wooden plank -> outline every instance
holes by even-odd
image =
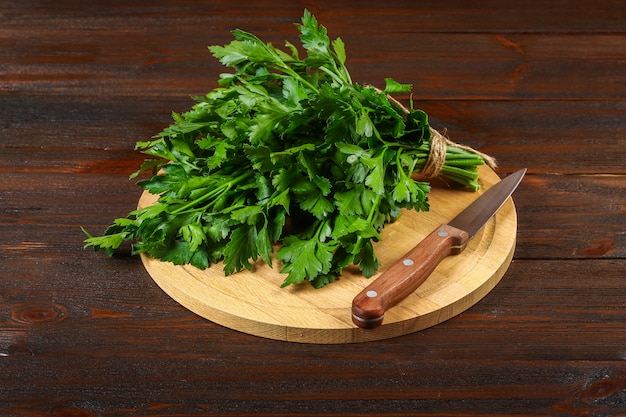
[[[623,33],[624,7],[620,2],[604,0],[592,8],[561,1],[535,7],[491,1],[468,8],[435,2],[402,4],[392,8],[371,3],[356,13],[350,3],[334,5],[332,12],[320,7],[313,11],[329,30],[331,37],[341,37],[346,43],[349,65],[357,82],[379,84],[388,76],[416,84],[417,96],[427,99],[482,98],[486,99],[535,98],[622,98],[624,94],[626,38]],[[207,45],[228,43],[231,29],[239,28],[251,31],[281,47],[286,39],[298,44],[297,31],[293,26],[302,16],[301,5],[258,5],[228,8],[184,2],[175,6],[162,2],[146,5],[115,5],[106,9],[86,6],[62,5],[46,6],[40,4],[24,16],[10,5],[0,6],[0,39],[12,40],[0,52],[3,65],[3,85],[11,90],[38,89],[65,94],[88,92],[145,95],[200,94],[217,85],[217,75],[224,69],[206,50]],[[58,30],[67,27],[82,31],[78,40],[72,30]]]
[[[626,251],[626,179],[625,175],[591,175],[587,176],[556,175],[552,176],[528,176],[518,191],[519,208],[518,249],[515,255],[521,258],[595,258],[624,258]]]
[[[242,4],[215,2],[202,4],[192,0],[184,0],[174,3],[160,0],[147,3],[110,3],[105,9],[99,4],[87,4],[77,1],[67,1],[51,3],[27,1],[23,4],[3,4],[0,9],[0,27],[66,27],[71,22],[78,29],[111,29],[131,31],[135,28],[150,29],[167,28],[168,36],[175,36],[179,30],[229,30],[234,25],[277,31],[277,25],[290,25],[301,17],[303,9],[307,7],[330,28],[345,27],[357,32],[378,34],[388,32],[486,32],[509,33],[513,32],[536,33],[605,33],[622,32],[625,13],[622,2],[609,0],[597,0],[591,8],[587,3],[579,1],[558,0],[547,3],[539,1],[507,2],[488,0],[468,5],[464,0],[452,0],[444,2],[433,0],[416,2],[406,0],[397,2],[391,8],[388,4],[370,0],[360,2],[358,10],[350,0],[333,1],[331,8],[322,3],[305,5],[292,2],[259,2]],[[21,13],[24,8],[29,10],[28,14]]]
[[[22,376],[25,388],[6,391],[13,400],[3,409],[16,415],[41,414],[51,409],[58,415],[87,415],[88,411],[109,415],[153,416],[158,415],[203,415],[214,413],[222,416],[271,415],[278,412],[281,416],[312,415],[350,416],[357,415],[392,415],[404,416],[455,415],[460,408],[465,416],[498,415],[544,415],[545,411],[555,409],[574,415],[583,407],[600,415],[621,415],[624,409],[620,406],[623,372],[604,376],[597,368],[607,364],[543,362],[541,369],[530,367],[531,363],[517,361],[495,366],[487,362],[470,363],[461,359],[420,364],[404,351],[402,367],[390,368],[382,363],[367,363],[362,360],[351,360],[356,364],[367,367],[372,377],[355,380],[357,371],[340,372],[336,366],[346,359],[345,354],[334,360],[327,354],[319,354],[328,362],[312,359],[298,359],[299,365],[287,373],[288,364],[281,360],[277,366],[286,372],[264,372],[267,362],[255,361],[246,368],[235,363],[231,369],[221,360],[210,360],[193,365],[199,373],[190,376],[182,371],[189,363],[176,357],[160,364],[162,372],[172,376],[161,384],[153,381],[159,377],[148,359],[118,360],[126,371],[90,372],[84,376],[92,379],[94,384],[86,388],[71,382],[79,376],[69,370],[58,375],[61,386],[47,391],[42,386],[44,381],[32,374]],[[110,360],[77,358],[76,367],[101,370],[111,367]],[[237,373],[246,377],[248,382],[234,380],[228,376]],[[75,400],[71,390],[80,390],[82,401]],[[310,376],[319,373],[326,376],[317,381]],[[102,390],[108,391],[107,401],[101,401]],[[489,377],[493,383],[476,383]],[[407,384],[405,389],[397,390],[398,383]],[[128,378],[136,379],[140,384],[130,384]],[[45,364],[32,360],[33,366]],[[107,376],[117,387],[104,380]]]
[[[582,100],[564,101],[558,100],[542,101],[518,100],[512,101],[439,101],[418,102],[416,107],[424,109],[430,116],[431,124],[440,131],[446,130],[451,139],[471,146],[495,157],[502,168],[511,171],[524,167],[537,174],[626,174],[626,165],[622,150],[626,145],[626,120],[622,115],[626,109],[626,101],[592,101]]]
[[[11,353],[10,346],[21,341],[40,359],[63,360],[67,354],[89,352],[90,357],[135,359],[141,356],[166,361],[168,357],[201,363],[209,352],[227,362],[238,356],[253,363],[265,364],[273,349],[279,349],[286,356],[275,363],[278,368],[287,365],[309,345],[283,343],[224,329],[190,312],[173,301],[156,286],[136,258],[117,257],[113,259],[70,258],[65,255],[39,259],[35,268],[24,269],[25,262],[16,257],[3,261],[2,328],[17,337],[0,340],[4,356],[17,356],[25,351]],[[316,346],[314,350],[325,356],[339,354],[334,365],[343,370],[354,367],[340,363],[353,355],[355,360],[367,361],[368,349],[381,354],[383,359],[395,352],[403,360],[447,360],[488,361],[491,348],[500,347],[498,365],[511,361],[555,361],[566,367],[573,360],[596,361],[620,360],[626,336],[620,331],[625,317],[622,292],[625,261],[621,259],[587,260],[524,260],[516,259],[498,286],[471,309],[440,325],[414,334],[370,344],[364,353],[363,345]],[[96,264],[99,268],[94,274],[85,274],[85,267]],[[594,271],[603,270],[603,276],[594,279]],[[218,343],[206,343],[218,336],[223,339]],[[134,331],[146,331],[135,340]],[[50,326],[51,331],[43,332],[42,324]],[[128,350],[130,341],[138,350]],[[188,365],[182,372],[194,373]]]
[[[503,415],[512,410],[527,413],[553,407],[572,410],[583,404],[599,413],[618,415],[622,409],[621,395],[625,370],[608,372],[610,359],[620,361],[625,340],[621,328],[624,318],[621,293],[624,261],[515,261],[501,285],[471,310],[440,326],[419,333],[362,347],[345,344],[340,351],[332,346],[317,346],[314,355],[303,354],[301,345],[277,342],[222,330],[179,307],[158,291],[136,263],[133,267],[120,259],[101,263],[102,273],[86,275],[83,268],[94,263],[83,261],[62,265],[56,260],[41,259],[41,271],[25,270],[15,257],[4,271],[16,279],[2,289],[2,328],[14,337],[1,339],[0,351],[6,359],[20,360],[21,366],[3,367],[3,410],[21,415],[54,408],[91,410],[96,397],[107,391],[107,402],[97,402],[103,415],[121,413],[133,404],[135,415],[153,415],[154,410],[192,414],[189,402],[227,413],[237,403],[240,413],[256,413],[276,407],[276,403],[286,404],[285,415],[296,415],[292,408],[300,403],[342,412],[345,400],[352,403],[351,412],[367,407],[387,407],[386,412],[422,405],[421,412],[438,412],[473,403],[477,414],[502,410]],[[600,267],[604,272],[602,279],[588,284],[586,279]],[[32,284],[27,290],[19,281],[27,278]],[[55,369],[55,375],[48,376],[42,369]],[[77,390],[81,391],[80,400],[74,400]],[[217,337],[221,343],[206,343]],[[496,360],[493,349],[500,349]],[[45,383],[53,377],[56,384]],[[91,382],[83,386],[83,377]],[[66,366],[69,356],[73,366]]]
[[[496,158],[504,172],[527,166],[532,173],[579,174],[626,174],[623,150],[626,145],[626,101],[548,100],[483,101],[465,100],[426,101],[416,100],[416,107],[421,108],[429,114],[431,124],[440,131],[446,130],[452,140],[474,147]],[[68,100],[64,96],[34,94],[26,96],[11,96],[11,105],[0,103],[0,110],[8,122],[0,128],[3,140],[0,144],[0,170],[11,168],[21,170],[43,169],[52,171],[89,172],[125,171],[129,174],[137,169],[145,156],[133,150],[136,141],[148,140],[172,122],[170,111],[186,111],[192,106],[192,100],[187,98],[106,97],[96,103],[83,97]],[[60,132],[51,140],[51,133],[60,128]]]
[[[374,34],[353,33],[350,28],[340,27],[335,34],[345,40],[348,57],[347,65],[355,82],[383,86],[385,76],[413,85],[416,98],[434,100],[467,99],[505,100],[516,99],[623,99],[626,81],[626,64],[624,58],[626,38],[623,34],[609,34],[590,37],[584,34],[564,34],[544,35],[526,34],[385,32]],[[88,33],[79,45],[71,44],[67,32],[43,29],[28,37],[8,32],[7,37],[17,39],[15,44],[0,53],[5,73],[3,84],[10,90],[42,90],[63,94],[110,94],[144,96],[185,96],[202,94],[216,87],[219,74],[230,71],[212,57],[206,46],[225,44],[233,40],[228,29],[203,38],[191,31],[181,40],[162,39],[158,33],[138,32],[133,42],[128,41],[133,34],[109,29],[103,32]],[[256,33],[265,40],[274,42],[280,48],[286,40],[299,43],[290,23],[276,33]],[[127,55],[130,59],[119,61],[120,54]]]
[[[626,222],[626,185],[622,175],[549,175],[528,174],[513,197],[518,211],[518,240],[515,255],[516,259],[575,259],[622,258],[626,256],[626,236],[622,227]],[[0,234],[3,238],[0,247],[10,251],[13,246],[24,248],[22,254],[31,253],[40,256],[58,247],[73,251],[80,250],[82,237],[79,226],[83,226],[95,234],[101,233],[116,217],[124,216],[134,208],[141,191],[125,174],[95,175],[90,171],[72,177],[69,182],[67,173],[42,172],[5,174],[0,170],[0,181],[3,185],[3,203],[0,207]],[[101,257],[87,251],[80,256]],[[43,182],[38,182],[43,175],[47,179]],[[28,245],[22,242],[41,242]]]

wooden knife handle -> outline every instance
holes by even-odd
[[[423,283],[441,261],[449,255],[461,253],[469,239],[469,233],[445,224],[440,226],[430,234],[354,298],[352,305],[352,320],[358,327],[367,328],[374,328],[381,325],[385,312],[412,293]]]

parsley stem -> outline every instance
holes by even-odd
[[[334,80],[340,84],[340,85],[344,85],[345,84],[345,80],[342,80],[337,74],[337,73],[329,69],[324,66],[320,66],[319,69],[328,75]]]
[[[309,82],[289,66],[282,61],[278,61],[276,67],[277,69],[290,76],[297,79],[304,85],[317,94],[320,90],[314,85]]]
[[[171,214],[179,214],[195,206],[229,190],[234,186],[249,178],[249,177],[253,175],[253,171],[249,170],[245,170],[242,174],[228,181],[223,183],[219,186],[211,191],[203,195],[172,211],[171,210]]]

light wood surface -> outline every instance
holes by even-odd
[[[440,323],[464,311],[485,296],[499,281],[510,264],[515,246],[517,219],[513,202],[510,198],[492,220],[471,241],[462,253],[445,259],[427,280],[411,295],[388,312],[382,325],[375,329],[361,329],[354,325],[351,318],[351,306],[354,296],[439,225],[448,221],[499,179],[496,173],[487,167],[480,167],[481,191],[475,192],[434,186],[429,196],[431,207],[429,212],[404,211],[397,221],[384,227],[381,241],[374,245],[381,267],[371,279],[364,278],[356,268],[347,268],[339,280],[321,289],[315,289],[308,284],[280,288],[285,276],[279,272],[280,264],[275,260],[273,269],[259,260],[250,271],[245,270],[229,276],[224,275],[221,263],[202,271],[189,265],[178,266],[142,255],[142,261],[149,274],[160,287],[175,300],[190,310],[214,322],[235,330],[272,339],[309,343],[352,343],[384,339],[411,333]],[[144,207],[154,202],[156,197],[146,192],[140,197],[139,206]]]

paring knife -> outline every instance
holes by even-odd
[[[449,255],[455,255],[462,252],[471,238],[479,232],[482,228],[501,207],[516,189],[526,173],[525,168],[508,176],[490,188],[452,220],[436,229],[373,282],[360,292],[354,299],[352,305],[352,321],[360,328],[375,328],[381,325],[386,311],[401,301],[416,290],[434,270],[441,261]]]

